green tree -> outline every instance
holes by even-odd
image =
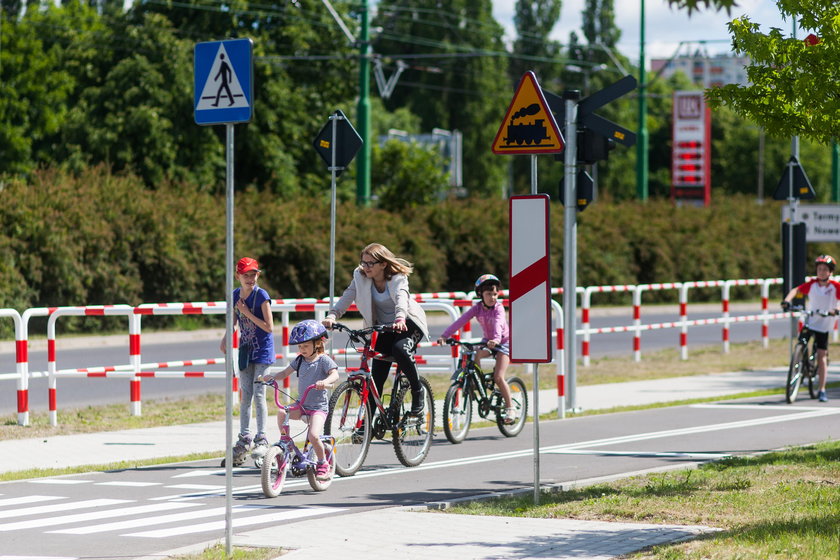
[[[373,163],[372,174],[373,194],[377,201],[377,206],[390,211],[408,210],[437,201],[440,194],[446,191],[448,178],[442,167],[438,154],[413,142],[404,142],[393,138],[381,146],[375,145],[373,151]]]
[[[374,41],[374,52],[395,59],[403,57],[412,64],[402,75],[393,94],[385,103],[390,108],[406,107],[420,117],[424,132],[436,127],[452,130],[460,130],[463,134],[464,186],[470,193],[480,195],[500,195],[505,179],[505,160],[492,154],[490,147],[511,96],[507,75],[507,57],[502,40],[502,28],[492,17],[490,0],[454,0],[443,5],[435,0],[416,0],[404,1],[386,0],[378,3],[378,13],[372,25],[383,29]]]
[[[746,68],[750,84],[745,86],[733,84],[707,90],[707,96],[712,106],[726,105],[765,129],[770,136],[785,136],[798,135],[828,144],[832,138],[840,137],[840,104],[836,87],[840,80],[840,3],[808,0],[779,0],[775,2],[784,16],[794,18],[802,28],[815,34],[816,40],[804,41],[800,38],[785,37],[780,29],[772,28],[769,33],[760,33],[758,24],[743,16],[730,22],[729,27],[733,37],[733,47],[738,52],[747,54],[753,62]]]

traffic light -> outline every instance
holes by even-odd
[[[615,143],[613,139],[605,137],[586,127],[578,128],[577,135],[577,161],[586,164],[592,164],[602,160],[608,160],[609,152],[615,148]]]

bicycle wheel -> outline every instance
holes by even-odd
[[[278,496],[282,491],[285,482],[287,471],[287,463],[284,449],[276,445],[271,445],[263,458],[261,470],[261,480],[263,491],[266,497],[272,498]]]
[[[320,492],[326,490],[331,485],[332,479],[335,473],[335,456],[332,450],[332,446],[327,442],[323,442],[325,450],[325,458],[329,466],[329,477],[325,480],[319,480],[316,476],[314,467],[307,470],[307,476],[309,483],[313,490]]]
[[[464,381],[457,381],[449,387],[444,400],[443,421],[444,432],[449,442],[457,444],[463,441],[466,437],[469,431],[471,423],[472,407],[472,400],[470,392],[466,389]]]
[[[371,439],[371,426],[367,419],[368,414],[366,405],[362,401],[362,390],[360,384],[354,381],[344,381],[335,391],[330,399],[328,415],[325,421],[325,435],[333,436],[335,443],[333,450],[336,473],[342,476],[351,476],[357,472],[362,465],[367,455]]]
[[[519,377],[511,377],[508,381],[511,394],[511,401],[515,414],[514,422],[511,424],[505,424],[505,415],[501,413],[505,407],[504,401],[500,398],[499,408],[497,414],[497,425],[502,434],[508,437],[514,437],[521,432],[527,419],[528,407],[528,399],[525,384]]]
[[[816,399],[818,396],[818,368],[816,356],[817,352],[815,345],[812,348],[812,353],[809,355],[807,377],[809,394],[812,399]]]
[[[395,412],[396,425],[392,429],[392,440],[397,458],[404,466],[416,466],[423,462],[428,454],[434,431],[434,401],[431,386],[428,380],[421,376],[419,380],[423,389],[425,405],[422,416],[416,418],[405,416],[411,407],[411,393],[409,383],[404,379],[399,385],[395,400],[390,405]]]
[[[787,403],[793,403],[797,396],[802,379],[803,372],[808,366],[806,362],[806,352],[807,348],[802,343],[797,343],[794,348],[792,355],[787,377],[786,390],[786,399]]]

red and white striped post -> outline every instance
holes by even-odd
[[[729,321],[730,315],[730,288],[732,284],[732,280],[728,280],[723,283],[722,292],[722,310],[723,326],[722,331],[723,353],[729,353],[730,349],[730,325]]]
[[[681,323],[679,340],[681,360],[688,360],[687,336],[688,332],[687,313],[687,309],[688,291],[692,284],[687,282],[681,285],[679,291],[679,307],[680,323]]]
[[[137,375],[141,369],[141,315],[135,313],[129,317],[129,363],[135,375],[130,381],[130,414],[133,416],[142,416],[141,386],[141,378]]]
[[[633,324],[634,330],[633,342],[634,362],[641,362],[641,295],[646,286],[640,285],[635,288],[632,293],[633,317]]]

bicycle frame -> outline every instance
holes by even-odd
[[[492,397],[498,392],[493,376],[483,371],[476,357],[478,350],[485,349],[493,351],[484,344],[475,344],[456,341],[458,345],[462,347],[458,368],[452,377],[452,383],[457,382],[463,379],[464,388],[476,396],[480,417],[485,418],[493,409]]]
[[[283,448],[293,476],[303,476],[309,467],[314,468],[317,463],[312,457],[312,445],[309,439],[309,433],[311,426],[309,418],[312,414],[302,407],[310,391],[314,389],[315,385],[308,386],[301,397],[292,404],[288,405],[282,404],[280,400],[281,391],[276,380],[262,383],[275,388],[274,396],[277,407],[286,411],[286,422],[281,433],[281,438],[279,442]],[[306,439],[302,451],[288,432],[289,413],[294,410],[300,410],[302,416],[308,417],[303,421],[307,424]],[[331,444],[325,447],[325,457],[328,462],[330,458],[327,454],[331,454],[334,443],[334,437],[327,435],[320,435],[321,442]]]

